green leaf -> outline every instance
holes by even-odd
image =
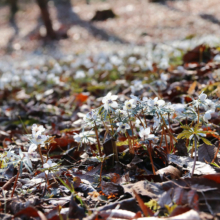
[[[201,138],[205,144],[210,145],[212,145],[212,143],[208,140],[205,138],[201,137]]]
[[[182,125],[181,128],[185,130],[190,130],[191,127],[187,125]]]
[[[178,135],[177,138],[178,139],[185,138],[189,138],[190,135],[191,137],[192,133],[188,131],[184,131]]]

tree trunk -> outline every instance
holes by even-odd
[[[17,0],[9,0],[11,14],[10,17],[10,22],[14,23],[15,22],[15,18],[14,20],[15,16],[15,15],[18,10]]]
[[[47,37],[49,37],[51,39],[56,39],[56,34],[54,30],[53,29],[52,24],[52,20],[51,20],[48,8],[48,3],[47,5],[48,1],[46,0],[36,0],[37,3],[40,9],[43,21],[46,29]]]

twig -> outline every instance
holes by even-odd
[[[154,166],[152,157],[151,152],[151,148],[152,150],[151,145],[151,141],[149,141],[149,146],[148,150],[149,154],[152,167],[153,174],[156,175],[155,169]]]
[[[20,168],[19,166],[17,174],[13,188],[11,195],[11,199],[12,198],[17,184],[18,179],[20,172]]]
[[[197,154],[197,140],[195,134],[194,136],[195,150],[194,162],[192,171],[191,176],[192,179],[192,175],[193,176],[196,164]]]
[[[215,215],[214,214],[212,210],[211,207],[208,203],[206,198],[203,192],[201,190],[201,193],[203,196],[205,200],[206,206],[207,204],[208,209],[211,214],[211,215]]]
[[[6,190],[12,187],[11,186],[11,185],[15,180],[17,176],[16,174],[15,176],[14,176],[5,183],[0,189],[0,192],[2,190]]]

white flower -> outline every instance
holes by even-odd
[[[204,102],[206,100],[207,96],[206,93],[205,95],[203,91],[198,97],[201,102]]]
[[[42,134],[45,130],[45,128],[41,125],[37,126],[39,125],[33,124],[32,127],[32,134]]]
[[[11,159],[15,159],[13,158],[17,155],[13,152],[15,151],[8,151],[7,154],[7,158]]]
[[[153,127],[154,129],[158,127],[159,127],[160,123],[161,123],[160,118],[159,118],[155,116],[153,119],[154,123]]]
[[[198,97],[198,99],[193,101],[194,106],[197,108],[200,106],[206,107],[207,97],[207,96],[203,91]]]
[[[95,72],[93,68],[90,68],[88,71],[88,75],[91,76],[93,76]]]
[[[41,134],[45,131],[45,128],[41,125],[39,126],[35,124],[33,124],[32,127],[32,138],[30,140],[33,144],[38,145],[44,145],[44,143],[49,137],[49,136]]]
[[[166,82],[168,79],[168,74],[161,73],[160,77],[163,82]]]
[[[50,160],[46,161],[48,162],[43,164],[43,168],[47,169],[51,169],[52,167],[57,166],[57,163],[53,163],[52,160],[48,159]],[[50,172],[47,170],[44,172],[47,174]]]
[[[149,60],[141,60],[141,59],[136,62],[139,66],[140,66],[143,71],[147,71],[148,70],[153,71],[153,69],[152,62]]]
[[[140,120],[138,119],[136,119],[135,124],[135,125],[136,128],[140,128],[142,124]]]
[[[133,94],[137,91],[139,91],[144,88],[144,85],[143,85],[141,80],[136,80],[132,81],[133,86],[132,84],[131,87],[130,85],[131,91]]]
[[[37,145],[33,144],[32,143],[29,147],[28,151],[28,155],[32,156],[36,149],[37,149]]]
[[[172,106],[175,112],[180,113],[184,112],[184,111],[186,107],[186,105],[184,104],[179,103],[177,104],[172,104]]]
[[[208,99],[206,99],[204,105],[205,109],[208,110],[212,110],[214,113],[216,106],[216,105],[212,100]]]
[[[216,62],[220,62],[220,55],[218,53],[214,58],[213,60]]]
[[[96,121],[97,119],[97,114],[93,111],[88,112],[84,117],[83,120],[86,122]]]
[[[139,134],[140,137],[145,140],[153,140],[157,137],[153,134],[150,134],[150,127],[149,127],[145,129],[142,127],[141,128]]]
[[[136,61],[137,60],[136,57],[129,57],[128,60],[129,65],[130,64],[134,64]]]
[[[115,115],[118,116],[119,118],[126,117],[127,116],[127,112],[123,110],[117,109],[116,108]]]
[[[152,100],[150,100],[152,99],[148,100],[148,104],[151,110],[155,107],[161,107],[165,105],[165,101],[163,100],[158,100],[158,97],[156,97]]]
[[[161,69],[168,69],[169,68],[169,64],[167,59],[166,58],[162,58],[160,63],[159,66]]]
[[[39,134],[35,133],[37,134],[32,134],[32,138],[29,140],[34,144],[39,145],[43,145],[44,147],[44,142],[50,137],[46,135]]]
[[[135,104],[137,104],[137,102],[141,102],[141,101],[138,97],[131,94],[130,96],[132,100],[133,99]]]
[[[32,165],[31,160],[33,157],[33,155],[36,149],[37,149],[37,145],[35,144],[31,144],[29,147],[28,152],[24,152],[23,154],[25,155],[25,159],[29,167],[32,168]]]
[[[95,143],[96,139],[91,137],[93,134],[94,136],[94,132],[92,131],[84,131],[78,134],[76,133],[74,133],[75,135],[73,136],[75,141],[78,143],[87,143],[85,144],[91,143]]]
[[[78,70],[75,75],[74,78],[75,79],[80,79],[85,78],[86,75],[84,71],[82,70]]]
[[[125,103],[123,107],[123,110],[128,111],[129,111],[136,107],[135,100],[134,99],[130,99],[130,100],[125,101]]]
[[[127,131],[125,130],[130,128],[130,126],[126,123],[118,122],[116,125],[118,126],[117,131],[117,132],[121,132],[124,133]]]
[[[110,71],[113,69],[113,65],[110,63],[106,63],[104,67],[105,70]]]
[[[109,92],[102,100],[103,105],[104,103],[104,107],[107,111],[111,108],[109,107],[115,108],[119,107],[118,106],[117,102],[115,100],[119,97],[116,95],[111,95],[111,92]]]
[[[203,117],[204,121],[205,121],[209,122],[207,121],[211,119],[211,114],[215,112],[211,109],[207,111],[206,111]]]
[[[79,135],[80,134],[74,133],[75,135],[73,137],[76,142],[79,143],[81,142],[81,136]]]

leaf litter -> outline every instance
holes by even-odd
[[[213,217],[218,214],[220,208],[218,203],[220,196],[219,179],[219,119],[219,74],[220,62],[218,46],[194,43],[194,49],[187,51],[178,46],[159,44],[155,47],[146,47],[144,53],[140,48],[123,54],[115,53],[64,56],[58,59],[49,57],[19,65],[1,68],[0,132],[1,160],[0,180],[1,190],[0,205],[2,218],[31,219],[146,219],[205,219],[206,214]],[[15,71],[17,79],[10,77],[8,70]],[[187,40],[181,44],[190,43]]]

